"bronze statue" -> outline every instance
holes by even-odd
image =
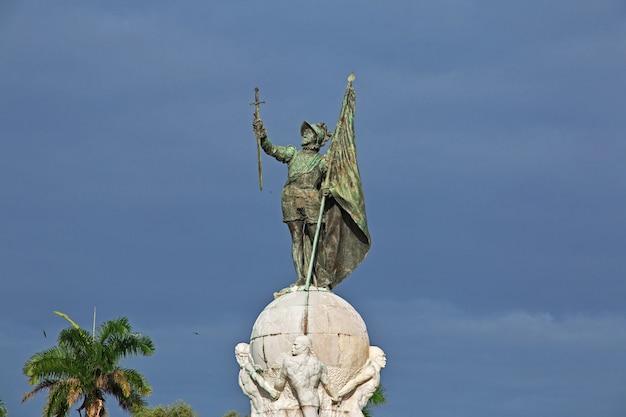
[[[301,124],[300,131],[302,138],[300,150],[291,145],[285,146],[274,145],[268,138],[266,129],[259,114],[258,88],[255,93],[253,129],[259,146],[269,155],[288,165],[288,178],[281,195],[283,220],[288,226],[292,240],[292,257],[298,279],[294,285],[308,287],[311,283],[318,288],[332,289],[356,268],[364,258],[370,247],[370,238],[367,226],[361,180],[356,160],[356,149],[354,129],[355,95],[352,85],[354,77],[350,75],[339,118],[334,134],[329,131],[324,123],[312,124],[306,121]],[[326,155],[321,155],[319,151],[332,136],[332,142]],[[261,163],[259,158],[259,181],[262,189]]]
[[[307,269],[309,262],[321,205],[321,187],[326,171],[324,162],[325,158],[318,152],[326,141],[328,132],[324,123],[313,124],[303,121],[300,130],[302,138],[300,151],[291,145],[287,146],[278,146],[273,144],[267,136],[265,128],[259,118],[254,120],[254,130],[265,153],[288,165],[288,177],[283,189],[281,197],[283,220],[287,225],[292,238],[292,256],[294,265],[298,278],[296,285],[305,285]]]

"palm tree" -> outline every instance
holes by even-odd
[[[24,365],[23,372],[35,388],[23,396],[22,403],[41,391],[49,391],[42,413],[44,417],[66,417],[72,406],[82,398],[82,402],[78,410],[81,416],[84,409],[86,417],[97,417],[105,415],[105,394],[115,397],[122,409],[129,410],[134,406],[145,405],[143,397],[151,393],[152,389],[143,375],[132,369],[123,368],[118,365],[123,358],[133,355],[151,356],[155,350],[152,340],[147,336],[133,332],[127,318],[123,317],[118,319],[105,322],[92,335],[87,331],[75,325],[60,332],[57,346],[34,355]]]

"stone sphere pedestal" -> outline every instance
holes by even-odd
[[[357,311],[346,301],[332,292],[311,287],[308,291],[296,291],[285,294],[272,301],[259,315],[253,327],[250,339],[250,348],[252,359],[256,365],[266,369],[280,367],[282,355],[289,353],[292,344],[296,336],[306,334],[311,338],[314,352],[318,359],[328,367],[358,370],[368,359],[369,339],[365,323]]]
[[[250,358],[252,362],[271,383],[278,374],[284,357],[290,354],[292,344],[297,336],[308,335],[312,343],[312,351],[316,358],[326,366],[330,391],[335,393],[351,379],[368,360],[370,344],[365,323],[357,311],[345,300],[328,290],[312,287],[306,292],[301,286],[278,297],[265,307],[254,323],[250,339]],[[272,405],[273,410],[280,409],[284,415],[297,415],[298,406],[287,388],[278,402]],[[330,415],[332,406],[330,397],[320,387],[319,391],[321,400],[320,416]],[[261,413],[269,416],[271,413]]]

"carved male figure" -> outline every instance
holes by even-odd
[[[252,416],[259,416],[264,410],[264,397],[260,389],[261,388],[267,392],[272,399],[278,398],[279,394],[256,370],[250,360],[250,348],[248,343],[238,343],[235,348],[236,359],[240,367],[239,378],[239,385],[245,395],[250,398],[251,406]]]
[[[363,417],[362,409],[366,406],[368,401],[380,384],[380,370],[386,366],[386,356],[380,347],[370,346],[369,353],[369,358],[356,375],[341,388],[337,394],[337,401],[342,402],[343,409],[348,417]]]
[[[319,414],[320,400],[317,388],[321,384],[328,391],[328,378],[326,368],[312,353],[311,341],[308,336],[303,335],[296,337],[291,349],[291,356],[287,356],[283,361],[280,372],[275,382],[275,387],[278,391],[282,392],[286,384],[289,383],[290,388],[298,402],[303,417],[318,417]]]
[[[317,226],[321,203],[321,186],[326,170],[325,157],[318,152],[329,136],[325,123],[313,124],[303,121],[300,130],[302,136],[301,151],[292,146],[276,146],[268,139],[265,127],[260,119],[254,119],[253,126],[255,134],[260,140],[261,146],[265,153],[288,165],[288,178],[284,186],[281,198],[283,218],[289,229],[292,241],[292,256],[298,279],[295,285],[305,285],[311,249]],[[324,287],[325,283],[319,283],[315,286]]]

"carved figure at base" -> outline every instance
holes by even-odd
[[[326,170],[325,157],[318,152],[330,135],[324,123],[313,124],[303,121],[300,130],[302,137],[301,150],[296,149],[293,145],[283,146],[274,145],[268,138],[261,119],[255,119],[253,123],[254,131],[265,153],[288,165],[288,178],[284,186],[281,197],[283,220],[287,225],[292,239],[292,254],[293,262],[298,278],[296,285],[305,285],[307,276],[309,260],[311,256],[312,245],[316,230],[321,206],[321,188]],[[329,287],[329,282],[316,282],[319,274],[319,262],[316,262],[313,281],[317,287]]]
[[[380,370],[386,366],[386,357],[384,352],[378,347],[374,346],[370,346],[369,353],[369,358],[363,367],[358,371],[356,375],[341,388],[337,394],[337,401],[341,404],[341,408],[347,417],[363,417],[363,409],[380,384]]]
[[[280,395],[263,376],[259,374],[250,360],[250,348],[249,344],[243,342],[236,345],[235,350],[236,359],[240,367],[239,376],[239,385],[245,395],[250,398],[252,416],[259,416],[270,408],[265,404],[268,403],[268,395],[273,401]],[[263,395],[263,390],[267,394]]]
[[[296,337],[291,349],[291,355],[284,358],[279,374],[275,381],[275,387],[277,391],[282,392],[287,382],[294,396],[297,400],[303,417],[319,417],[320,400],[317,387],[321,384],[332,397],[327,387],[328,381],[328,377],[326,367],[313,355],[311,343],[311,339],[305,335],[301,335]]]

